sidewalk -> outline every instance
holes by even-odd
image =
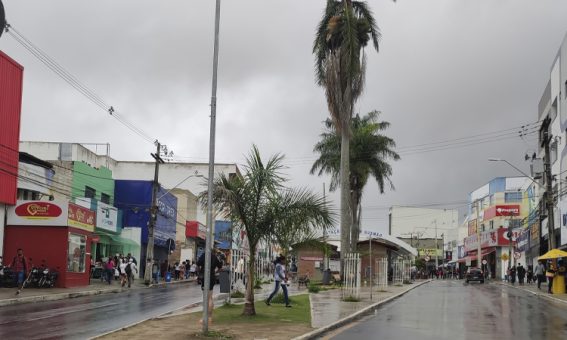
[[[547,283],[542,283],[540,291],[537,287],[537,284],[527,284],[521,285],[517,284],[513,285],[507,282],[493,281],[495,283],[506,286],[511,287],[525,291],[534,295],[538,297],[546,298],[558,302],[563,303],[567,303],[567,294],[551,294],[547,293],[548,288]]]
[[[109,285],[97,279],[92,281],[89,286],[70,288],[24,288],[18,297],[15,294],[18,288],[0,288],[0,306],[45,301],[50,301],[87,296],[111,293],[117,293],[134,289],[140,289],[173,284],[187,283],[195,281],[195,279],[173,281],[169,283],[162,282],[158,284],[153,284],[148,287],[144,283],[144,279],[136,279],[130,288],[124,287],[120,287],[119,281],[114,281]]]

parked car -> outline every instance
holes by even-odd
[[[466,283],[468,283],[471,281],[479,281],[480,283],[484,283],[484,275],[482,270],[477,268],[468,268],[465,278],[466,279]]]

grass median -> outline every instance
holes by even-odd
[[[284,304],[273,303],[268,307],[262,299],[255,302],[256,316],[242,316],[244,306],[240,304],[225,305],[214,309],[213,317],[214,321],[209,328],[211,334],[207,337],[200,335],[201,326],[198,322],[202,316],[202,312],[179,315],[160,319],[150,320],[130,328],[108,335],[106,339],[127,339],[158,338],[164,337],[173,338],[178,337],[196,339],[251,339],[255,338],[288,339],[311,331],[311,318],[309,296],[305,294],[291,297],[292,308],[286,308]]]

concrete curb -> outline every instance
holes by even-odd
[[[535,296],[545,298],[553,301],[567,304],[567,301],[555,297],[551,294],[535,292],[525,288],[523,288],[519,286],[515,286],[500,282],[495,282],[498,284],[504,286],[521,290],[530,293]]]
[[[405,291],[401,292],[386,299],[375,303],[368,306],[352,314],[329,325],[322,327],[310,332],[294,338],[291,340],[304,340],[315,339],[319,338],[326,333],[341,327],[354,321],[362,317],[372,313],[375,308],[381,305],[391,301],[401,296],[414,289],[432,281],[433,280],[428,280],[416,284]]]
[[[83,291],[79,291],[67,293],[61,293],[21,297],[0,300],[0,307],[5,306],[19,304],[32,303],[50,301],[54,301],[66,299],[97,295],[113,293],[118,293],[135,289],[144,289],[167,286],[173,284],[190,283],[196,280],[183,280],[181,281],[177,281],[166,283],[152,284],[148,286],[140,286],[132,288],[119,287],[108,289],[98,289]]]

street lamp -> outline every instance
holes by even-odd
[[[511,163],[504,159],[494,158],[489,158],[488,161],[495,162],[504,162],[506,163],[523,175],[528,178],[533,182],[541,187],[545,189],[545,187],[539,183],[533,178],[515,166]]]
[[[195,171],[194,174],[188,176],[174,186],[159,197],[158,200],[162,198],[168,194],[173,190],[175,189],[184,182],[190,178],[196,177],[203,178],[205,177],[197,172],[199,171]]]

